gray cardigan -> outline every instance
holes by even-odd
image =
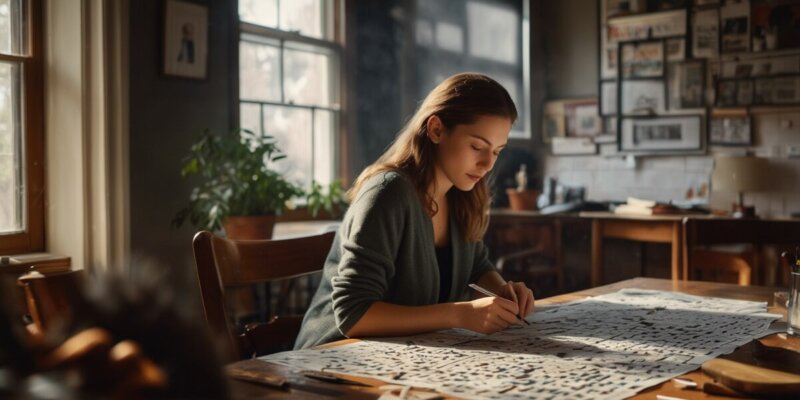
[[[434,236],[432,223],[409,179],[397,172],[378,173],[366,182],[348,209],[326,261],[321,282],[311,302],[295,345],[295,349],[311,347],[346,338],[343,334],[356,324],[372,303],[379,301],[400,305],[418,306],[438,303],[439,289],[439,273],[434,244]],[[453,280],[448,302],[466,299],[468,283],[476,282],[484,273],[494,270],[482,241],[468,242],[463,239],[453,218],[449,218],[449,233],[453,251]]]

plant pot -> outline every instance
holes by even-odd
[[[520,192],[513,188],[509,188],[506,190],[509,200],[510,208],[517,211],[532,210],[537,210],[537,199],[540,191],[532,190],[527,190]]]
[[[225,221],[223,225],[227,238],[234,240],[256,240],[271,239],[276,219],[276,215],[265,215],[263,216],[238,216],[228,217]]]

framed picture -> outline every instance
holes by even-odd
[[[601,133],[601,126],[602,122],[599,115],[598,108],[597,99],[587,99],[583,101],[568,101],[564,103],[564,112],[566,124],[566,137],[595,137]]]
[[[741,80],[737,81],[736,92],[736,104],[739,106],[748,106],[753,104],[754,96],[754,81],[747,79],[749,80]]]
[[[620,85],[619,93],[618,108],[620,115],[653,114],[663,114],[666,109],[665,96],[665,86],[663,80],[640,80],[624,80]]]
[[[617,116],[617,96],[618,90],[616,81],[600,81],[600,116]]]
[[[721,53],[727,53],[746,52],[750,50],[750,5],[748,0],[742,0],[739,2],[728,2],[722,7],[720,12],[721,24]]]
[[[744,113],[743,115],[722,115],[718,116],[712,115],[709,124],[709,145],[735,146],[748,146],[752,144],[751,118]]]
[[[692,39],[692,57],[697,58],[707,58],[716,57],[719,52],[719,9],[711,9],[709,10],[698,10],[693,15],[693,19],[692,30],[693,34]]]
[[[166,0],[164,10],[163,63],[163,75],[175,76],[194,79],[205,79],[207,75],[208,47],[208,7],[192,3],[175,0]]]
[[[550,143],[553,137],[565,137],[566,135],[564,107],[563,101],[548,101],[544,106],[542,131],[544,143]]]
[[[764,50],[776,50],[794,48],[800,48],[800,34],[798,34],[798,21],[800,21],[800,1],[778,1],[752,0],[751,12],[752,37],[754,43],[758,42]]]
[[[661,40],[655,41],[645,41],[623,42],[619,44],[619,55],[620,59],[618,64],[622,69],[621,78],[651,78],[662,77],[664,74],[665,53],[664,52],[665,42]]]
[[[685,59],[686,48],[685,43],[686,42],[684,38],[673,38],[665,40],[665,50],[666,54],[665,57],[667,62],[676,61],[681,61]]]
[[[778,56],[764,56],[756,54],[747,54],[742,56],[735,60],[722,62],[722,77],[727,78],[744,78],[766,76],[800,74],[800,55]]]
[[[668,64],[667,89],[669,104],[669,109],[682,109],[701,108],[705,106],[704,96],[705,90],[705,79],[706,73],[704,60],[689,60],[681,62],[673,62]]]
[[[786,75],[782,76],[756,78],[753,81],[753,99],[752,104],[757,105],[772,105],[789,106],[800,105],[800,75]]]
[[[738,80],[717,80],[716,101],[716,105],[722,107],[735,107],[737,104],[737,94]]]
[[[686,36],[687,32],[687,9],[682,9],[637,15],[622,16],[611,19],[603,19],[602,16],[607,15],[608,5],[606,1],[600,0],[601,11],[599,25],[601,31],[599,36],[600,62],[600,79],[613,79],[617,78],[618,42],[651,39],[659,39]]]
[[[591,138],[569,138],[557,137],[552,139],[551,146],[551,150],[554,155],[592,155],[597,153],[597,146]]]
[[[784,76],[780,77],[776,77],[772,78],[772,104],[777,105],[795,105],[800,104],[800,76]]]
[[[702,138],[702,131],[703,127],[701,115],[677,115],[673,116],[645,117],[635,117],[621,118],[619,132],[618,147],[621,152],[652,153],[671,152],[702,151],[704,142]]]

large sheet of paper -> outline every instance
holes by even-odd
[[[435,389],[448,394],[466,398],[548,399],[553,398],[592,399],[620,398],[633,395],[641,390],[697,368],[705,361],[732,351],[737,347],[770,332],[770,324],[781,316],[766,313],[767,303],[694,296],[677,293],[635,289],[625,289],[618,292],[563,304],[540,308],[528,318],[531,326],[517,327],[490,335],[481,335],[457,329],[416,336],[364,341],[326,349],[293,351],[264,356],[262,360],[300,369],[336,372],[379,379],[387,382]]]

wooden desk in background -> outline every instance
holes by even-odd
[[[591,281],[593,286],[603,285],[603,240],[607,238],[614,238],[645,242],[666,243],[671,245],[671,280],[677,280],[681,279],[682,248],[684,244],[682,222],[687,215],[635,216],[614,214],[610,212],[582,212],[578,215],[582,218],[592,219]]]
[[[380,394],[377,388],[381,384],[376,381],[353,377],[352,380],[363,382],[369,386],[326,383],[306,378],[302,374],[287,367],[256,360],[245,360],[228,365],[229,369],[245,370],[258,375],[289,378],[289,390],[278,390],[252,383],[237,381],[231,381],[231,399],[245,399],[268,396],[272,398],[330,398],[346,396],[346,398],[377,398]],[[765,302],[772,303],[773,295],[777,288],[753,286],[748,287],[710,282],[676,281],[647,278],[636,278],[613,284],[544,299],[537,300],[537,304],[561,303],[613,292],[626,288],[638,288],[679,292],[696,295]],[[700,391],[691,391],[678,389],[668,381],[643,391],[632,398],[639,399],[652,399],[658,394],[688,399],[719,399],[724,398],[706,394]],[[790,337],[785,340],[774,334],[760,340],[764,345],[775,346],[800,351],[800,338]],[[712,380],[700,371],[694,371],[683,375],[684,378],[692,379],[700,385]],[[748,353],[741,347],[733,353],[747,360]],[[769,312],[785,315],[786,309],[770,307]],[[336,342],[343,344],[351,341]]]

